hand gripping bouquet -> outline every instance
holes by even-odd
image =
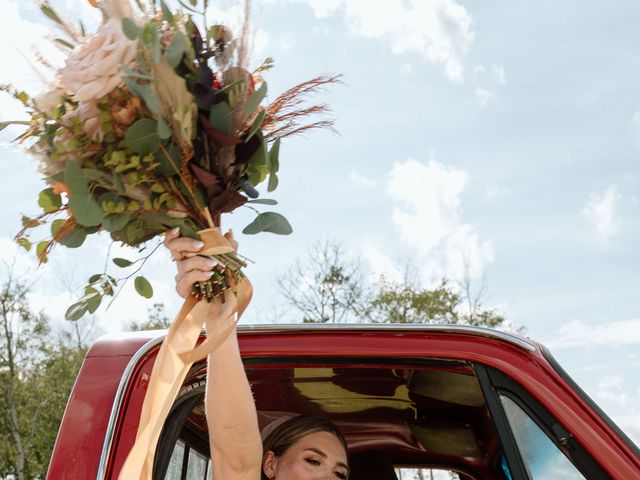
[[[303,96],[336,81],[338,77],[319,77],[295,86],[266,105],[267,85],[261,75],[273,65],[270,58],[252,72],[248,70],[249,4],[245,2],[245,22],[238,38],[224,25],[207,26],[207,0],[202,5],[196,0],[180,1],[181,9],[173,12],[164,1],[88,0],[103,12],[103,22],[93,34],[85,34],[63,21],[47,1],[40,4],[43,12],[56,23],[64,36],[53,41],[67,53],[65,66],[57,71],[52,89],[34,98],[10,86],[1,87],[25,104],[31,119],[2,123],[0,129],[10,124],[26,125],[26,131],[15,140],[29,145],[29,150],[40,159],[40,170],[48,186],[38,195],[42,213],[34,217],[23,217],[23,228],[16,240],[29,251],[35,243],[37,257],[43,263],[56,243],[72,248],[79,247],[89,235],[106,231],[113,240],[146,251],[148,243],[169,229],[178,227],[183,235],[204,240],[203,254],[216,258],[218,264],[210,281],[197,283],[173,323],[156,359],[143,407],[137,439],[120,478],[151,478],[153,453],[167,413],[192,363],[205,357],[226,338],[251,299],[251,285],[242,272],[245,263],[220,232],[221,216],[243,206],[276,205],[275,200],[258,198],[257,186],[266,182],[269,193],[278,186],[280,138],[318,127],[331,127],[329,119],[300,124],[302,118],[328,111],[325,105],[304,106]],[[67,318],[78,319],[88,311],[94,313],[105,296],[112,296],[123,282],[105,272],[91,276],[82,298],[67,310]],[[289,234],[292,228],[282,215],[269,211],[260,213],[242,232]],[[196,348],[208,302],[222,302],[233,301],[233,316],[219,319],[203,344]],[[151,296],[151,286],[139,275],[134,283],[140,295]],[[50,237],[33,243],[30,235],[48,228]],[[116,265],[129,268],[134,262],[115,257]]]

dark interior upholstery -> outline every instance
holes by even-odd
[[[397,478],[392,460],[386,453],[379,451],[366,451],[350,456],[349,460],[350,468],[349,480],[397,480]]]

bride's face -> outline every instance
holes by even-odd
[[[343,446],[336,436],[327,432],[317,432],[307,435],[295,443],[280,457],[275,457],[272,452],[267,452],[263,465],[264,472],[268,478],[275,480],[338,480],[346,479],[348,474],[347,457]]]

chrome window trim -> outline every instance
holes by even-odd
[[[238,325],[238,331],[242,333],[293,333],[297,332],[368,331],[402,332],[447,333],[468,334],[503,341],[529,352],[533,352],[537,350],[536,344],[524,338],[505,332],[478,326],[456,325],[393,324],[264,324]],[[163,330],[160,335],[148,341],[132,356],[125,369],[119,383],[115,396],[105,434],[96,480],[105,480],[107,462],[109,458],[119,412],[121,408],[125,392],[137,363],[152,349],[161,343],[167,334]]]
[[[136,352],[129,361],[120,380],[113,403],[106,431],[97,473],[96,480],[104,480],[106,477],[106,471],[107,463],[111,450],[112,443],[119,412],[121,408],[126,388],[130,381],[134,370],[140,360],[152,349],[164,341],[166,334],[162,333],[161,335],[148,341],[141,347]]]
[[[238,325],[239,332],[274,333],[311,332],[316,331],[320,332],[331,331],[396,331],[400,333],[405,331],[431,333],[446,333],[467,334],[504,341],[530,352],[537,351],[537,344],[525,338],[506,332],[479,326],[457,325],[394,324],[360,324],[356,323],[342,324],[320,324],[305,323],[301,324],[262,324]]]

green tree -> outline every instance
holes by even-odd
[[[479,289],[475,289],[467,266],[461,283],[455,284],[444,278],[436,287],[428,288],[422,286],[414,269],[408,264],[400,281],[392,281],[384,275],[372,282],[365,282],[364,270],[358,258],[348,256],[343,245],[333,240],[313,245],[304,259],[297,259],[287,271],[277,277],[278,290],[288,304],[302,317],[302,321],[310,323],[342,322],[353,318],[379,323],[463,324],[477,326],[497,327],[505,324],[505,319],[497,310],[484,307],[485,282],[483,277]]]
[[[9,267],[0,294],[0,477],[12,474],[19,480],[30,478],[44,478],[61,419],[74,381],[85,354],[85,348],[78,348],[72,340],[72,334],[60,338],[52,334],[49,319],[41,313],[32,312],[27,297],[30,287],[15,276],[13,269]]]
[[[362,267],[358,258],[348,257],[343,246],[333,240],[311,245],[304,260],[299,259],[283,274],[277,276],[276,280],[278,289],[288,304],[299,313],[304,323],[340,323],[348,320],[360,312],[364,295],[364,284]]]
[[[155,303],[147,310],[148,316],[146,320],[138,321],[132,321],[129,325],[129,330],[134,331],[152,330],[161,329],[168,329],[171,324],[171,320],[166,314],[166,306],[162,303]]]

